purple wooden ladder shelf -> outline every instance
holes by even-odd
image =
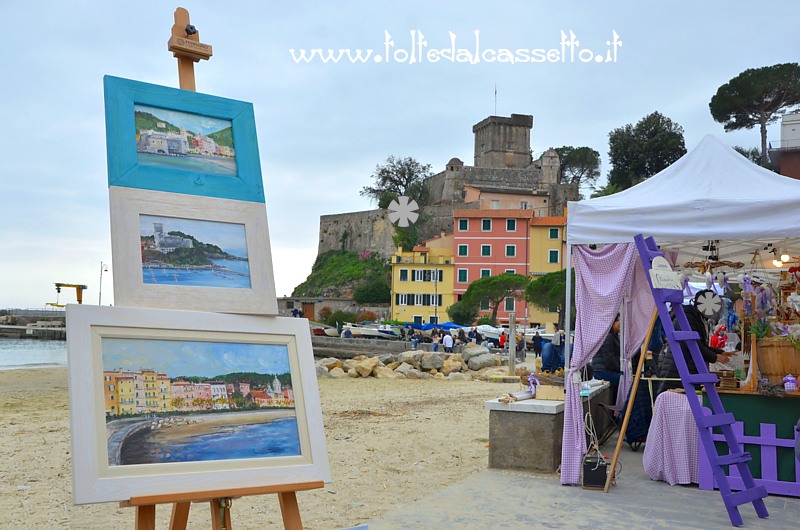
[[[712,475],[718,486],[732,524],[736,526],[743,526],[743,521],[737,506],[752,502],[756,512],[761,519],[769,516],[763,500],[767,495],[766,487],[755,484],[747,464],[751,459],[750,454],[742,450],[733,427],[735,421],[734,414],[726,412],[714,384],[719,381],[717,376],[708,372],[707,367],[698,346],[699,334],[691,329],[683,308],[683,289],[654,288],[650,274],[653,259],[663,255],[652,236],[645,239],[641,234],[634,238],[671,351],[682,381],[692,413],[698,428],[700,445],[711,468]],[[721,440],[728,445],[728,454],[718,455],[714,442],[713,427],[717,427],[722,431]],[[711,407],[710,414],[705,414],[700,397],[696,392],[696,386],[704,386]],[[682,343],[686,344],[697,369],[697,374],[690,373],[681,348]],[[724,472],[723,466],[730,466],[731,474],[740,479],[741,491],[733,492],[729,478]],[[666,303],[670,301],[679,329],[675,328]]]

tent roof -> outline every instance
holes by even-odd
[[[567,232],[570,244],[630,243],[636,234],[651,236],[664,247],[674,247],[680,251],[679,260],[704,258],[707,253],[700,249],[705,240],[721,240],[718,251],[719,259],[738,260],[747,264],[752,257],[749,253],[770,243],[786,247],[795,255],[800,254],[800,245],[794,239],[800,236],[800,181],[771,172],[756,165],[709,134],[691,151],[667,168],[636,186],[610,196],[568,203]]]

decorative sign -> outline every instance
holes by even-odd
[[[651,283],[653,288],[676,290],[683,290],[683,285],[680,279],[680,274],[674,271],[667,260],[662,256],[658,256],[653,259],[651,271],[649,271]]]

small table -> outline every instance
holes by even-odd
[[[644,470],[651,479],[667,482],[671,485],[682,484],[699,483],[698,462],[699,434],[686,395],[680,392],[667,391],[660,394],[655,401],[655,407],[646,442],[643,457]]]

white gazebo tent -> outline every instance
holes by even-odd
[[[664,170],[638,185],[614,195],[568,203],[566,268],[571,269],[573,250],[588,250],[588,245],[623,244],[632,248],[634,235],[652,236],[662,249],[672,249],[677,252],[676,264],[705,258],[710,253],[700,250],[709,240],[717,241],[715,254],[718,259],[750,263],[756,250],[764,253],[764,247],[779,248],[793,256],[800,255],[800,181],[771,172],[754,164],[709,134],[697,147]],[[579,471],[582,444],[585,452],[582,415],[575,412],[581,403],[575,387],[568,384],[562,456],[562,484],[578,483],[575,471]],[[594,341],[579,340],[581,321],[576,326],[574,358],[588,362],[594,352],[581,351],[582,344],[600,345],[605,333]],[[649,289],[630,292],[635,307],[653,306]],[[619,305],[593,316],[603,320],[598,327],[607,331]],[[626,357],[630,357],[645,335],[639,332],[626,347]],[[625,264],[627,276],[633,276],[639,255]],[[570,306],[566,303],[566,331],[569,337]],[[571,277],[567,274],[567,301],[572,291]],[[576,290],[576,303],[580,311],[581,291]],[[576,266],[576,284],[581,285],[580,270]],[[568,440],[575,439],[576,447],[568,447]],[[771,266],[773,254],[763,260]],[[567,352],[566,364],[570,365],[570,356]],[[568,429],[574,429],[572,436],[568,436]]]

